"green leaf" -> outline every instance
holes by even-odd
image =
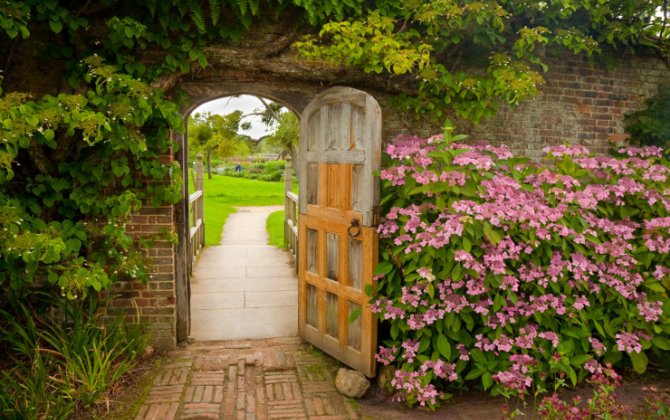
[[[655,336],[652,340],[653,344],[658,348],[662,350],[670,350],[670,339],[667,338],[662,336]]]
[[[474,368],[474,369],[468,372],[464,379],[467,381],[469,381],[477,378],[481,376],[484,372],[484,371],[478,368]]]
[[[481,379],[482,380],[482,384],[485,390],[489,389],[493,384],[493,380],[492,375],[490,372],[484,372]]]
[[[374,274],[375,275],[386,275],[392,271],[393,267],[393,266],[390,262],[386,261],[381,261],[383,262],[378,263],[375,269]]]
[[[627,353],[632,363],[634,370],[638,373],[645,373],[648,362],[648,358],[644,352],[637,353],[633,352],[631,353]]]
[[[652,291],[653,291],[661,293],[667,292],[664,286],[659,282],[657,281],[653,281],[655,282],[648,282],[644,283],[645,287]]]
[[[351,311],[350,312],[348,318],[348,323],[350,324],[357,320],[360,316],[362,312],[362,308],[360,306],[355,309]]]
[[[485,222],[483,226],[483,228],[484,234],[491,244],[496,245],[501,242],[502,238],[500,234],[492,228],[492,227],[489,222]]]
[[[573,386],[576,386],[577,384],[577,375],[575,371],[575,370],[568,366],[568,374],[570,379]]]
[[[579,366],[583,365],[587,361],[592,359],[592,356],[583,354],[575,356],[570,360],[570,364],[574,366]]]
[[[63,28],[62,22],[59,20],[50,20],[49,23],[49,25],[52,31],[57,34],[61,32]]]
[[[468,252],[470,252],[472,248],[472,246],[471,242],[467,237],[463,237],[463,249]]]
[[[446,360],[450,360],[451,358],[451,347],[448,340],[446,336],[439,334],[437,340],[437,348],[439,352]]]

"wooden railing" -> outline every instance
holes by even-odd
[[[298,266],[298,195],[292,192],[292,169],[291,162],[287,160],[284,175],[284,205],[285,209],[284,226],[284,242],[294,259],[296,271]]]
[[[191,267],[194,265],[205,244],[204,200],[204,191],[203,168],[202,156],[198,155],[197,161],[195,163],[195,173],[193,178],[195,191],[189,197],[189,219],[190,223],[189,248],[192,259]]]

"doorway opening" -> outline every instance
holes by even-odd
[[[237,95],[206,102],[193,110],[188,116],[187,129],[188,166],[187,177],[191,197],[195,197],[189,212],[191,229],[198,228],[199,221],[204,230],[204,248],[194,261],[190,283],[190,338],[199,341],[249,339],[298,335],[297,314],[298,282],[290,254],[282,249],[284,242],[284,211],[287,194],[297,187],[297,177],[291,176],[297,153],[299,124],[297,115],[277,101],[252,95]]]

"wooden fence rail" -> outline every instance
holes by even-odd
[[[190,224],[189,247],[192,259],[191,268],[194,265],[205,244],[204,200],[204,191],[203,168],[202,156],[199,154],[195,166],[194,187],[195,191],[189,196],[189,214]]]
[[[284,242],[294,259],[296,271],[298,267],[298,223],[297,219],[298,215],[298,195],[292,192],[292,169],[291,162],[287,160],[284,175],[284,205],[285,209],[284,222]]]

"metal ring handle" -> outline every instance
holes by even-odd
[[[360,223],[358,219],[352,219],[350,226],[347,228],[347,232],[350,237],[358,237],[361,232],[361,228]]]

